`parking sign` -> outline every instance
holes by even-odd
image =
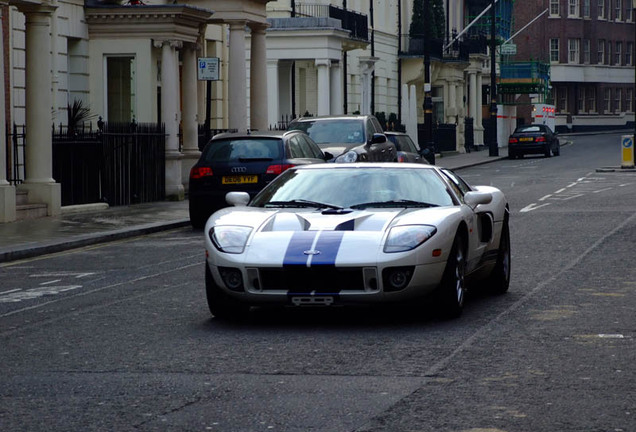
[[[219,58],[211,57],[206,58],[198,58],[198,80],[215,81],[219,80]]]

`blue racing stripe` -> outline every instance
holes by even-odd
[[[322,265],[335,265],[337,255],[345,232],[341,231],[322,231],[315,246],[315,250],[320,252],[319,254],[313,255],[311,262],[311,266]]]
[[[287,248],[283,263],[283,265],[306,265],[309,257],[305,252],[311,249],[312,245],[317,234],[317,231],[296,231],[293,235]]]

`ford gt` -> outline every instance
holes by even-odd
[[[247,192],[229,192],[225,198],[230,206],[216,212],[208,219],[204,231],[206,253],[205,280],[208,307],[213,316],[222,319],[244,319],[252,306],[326,306],[407,302],[437,302],[445,317],[454,318],[462,313],[467,289],[475,284],[496,293],[505,293],[509,287],[511,263],[510,254],[509,207],[504,195],[499,189],[489,186],[471,186],[453,171],[431,165],[404,163],[355,163],[351,164],[317,164],[290,168],[275,179],[251,200]]]

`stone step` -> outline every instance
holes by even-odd
[[[19,205],[16,205],[16,220],[30,219],[46,217],[48,213],[48,208],[47,204],[23,204]]]
[[[17,190],[16,193],[16,205],[24,205],[28,204],[28,191],[21,190]]]

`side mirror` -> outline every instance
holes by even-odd
[[[327,161],[328,161],[334,158],[333,154],[332,154],[329,152],[324,152],[324,160]]]
[[[250,195],[246,192],[228,192],[225,197],[228,204],[232,206],[247,206],[250,200]]]
[[[474,209],[481,204],[488,204],[492,202],[493,195],[489,192],[485,192],[471,191],[464,194],[464,200],[467,205]]]
[[[369,144],[374,144],[385,143],[387,140],[386,136],[383,134],[378,133],[374,133],[372,138]]]

